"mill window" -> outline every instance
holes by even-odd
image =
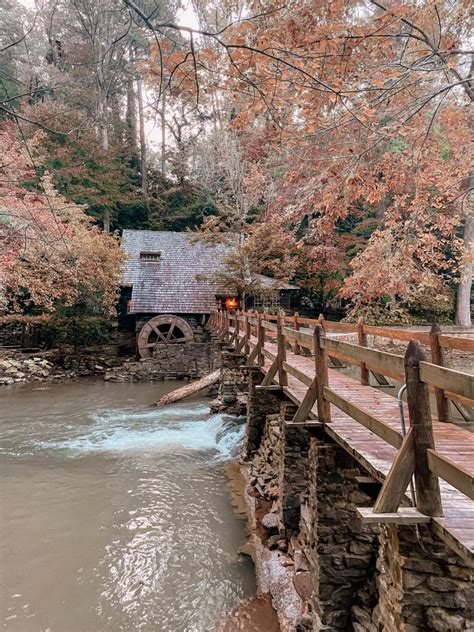
[[[158,261],[159,262],[161,258],[161,252],[142,251],[141,253],[140,251],[140,260],[143,261],[150,261],[154,262]]]

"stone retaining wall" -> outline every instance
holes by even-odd
[[[356,507],[373,505],[380,487],[345,450],[325,435],[321,427],[288,427],[296,408],[279,393],[257,389],[262,377],[258,369],[246,367],[244,357],[224,354],[223,373],[220,396],[234,406],[239,399],[247,399],[247,422],[241,457],[248,471],[248,493],[254,500],[258,536],[268,549],[279,552],[280,565],[293,570],[293,585],[301,600],[300,614],[294,622],[293,630],[324,630],[366,632],[413,632],[438,631],[449,632],[474,631],[474,603],[473,570],[435,535],[429,526],[365,525],[357,518]]]

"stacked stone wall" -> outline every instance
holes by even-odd
[[[231,404],[241,398],[247,396],[247,426],[241,456],[248,469],[248,494],[254,498],[256,530],[264,546],[271,550],[285,569],[293,569],[293,587],[301,599],[301,611],[292,629],[367,632],[474,632],[474,602],[473,569],[435,535],[431,526],[367,525],[359,520],[356,507],[372,506],[380,487],[351,455],[325,434],[322,426],[289,426],[296,407],[282,398],[282,393],[257,388],[263,378],[257,369],[246,367],[243,356],[228,356],[224,354],[220,397]]]
[[[218,391],[217,398],[210,403],[211,409],[217,411],[224,411],[230,414],[235,414],[242,415],[246,413],[247,407],[249,376],[249,369],[246,364],[246,356],[233,353],[221,345],[221,358],[220,362],[221,373]]]
[[[384,632],[397,632],[401,629],[410,632],[421,630],[456,632],[474,630],[474,569],[468,565],[436,536],[428,526],[420,525],[417,530],[414,526],[388,525],[381,527],[379,556],[377,563],[377,579],[380,596],[379,608]]]
[[[314,588],[310,601],[309,608],[312,614],[314,630],[321,625],[333,630],[363,630],[377,631],[377,627],[372,621],[374,607],[377,601],[375,585],[375,565],[377,549],[377,527],[361,525],[356,515],[356,506],[367,506],[372,502],[369,496],[360,490],[356,478],[363,473],[350,456],[335,443],[313,436],[309,452],[309,473],[308,498],[301,512],[300,540],[313,581]]]
[[[289,536],[298,532],[300,520],[300,507],[307,497],[308,493],[308,471],[309,465],[308,454],[310,442],[310,435],[304,427],[291,427],[287,424],[293,417],[298,407],[288,402],[282,402],[280,411],[281,429],[281,437],[280,460],[278,477],[281,500],[281,518]]]
[[[243,460],[248,461],[259,450],[264,432],[266,430],[266,443],[270,442],[279,446],[280,431],[277,435],[276,426],[279,426],[279,419],[280,401],[270,392],[256,388],[261,385],[263,375],[259,369],[251,368],[248,373],[248,386],[246,428],[241,454]],[[274,431],[269,432],[266,426],[269,415],[274,415],[276,422]],[[258,457],[266,460],[268,455],[265,454]]]

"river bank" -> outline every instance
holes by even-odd
[[[117,356],[117,349],[112,344],[103,346],[77,349],[66,347],[44,351],[31,351],[0,347],[0,386],[9,386],[13,384],[25,384],[41,382],[54,383],[62,383],[94,377],[109,382],[151,382],[181,380],[186,380],[191,377],[183,372],[175,371],[164,371],[162,361],[158,359],[135,360],[132,356]]]

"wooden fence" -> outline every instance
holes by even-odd
[[[305,423],[312,415],[313,406],[317,405],[317,421],[324,424],[331,424],[331,404],[395,448],[397,455],[373,508],[364,517],[367,521],[421,522],[443,514],[438,477],[443,479],[470,499],[474,499],[472,467],[462,466],[467,462],[464,454],[460,462],[455,462],[435,449],[429,397],[430,388],[435,393],[439,422],[450,421],[448,401],[457,401],[469,406],[474,406],[474,376],[444,366],[443,349],[455,349],[467,352],[474,352],[474,339],[443,335],[436,325],[428,332],[414,332],[392,328],[367,326],[361,320],[356,324],[330,322],[321,317],[316,320],[294,316],[274,316],[253,312],[230,313],[223,311],[212,315],[209,324],[226,343],[248,356],[248,362],[264,368],[266,373],[261,387],[270,387],[277,378],[279,389],[288,390],[288,375],[308,387],[294,416],[293,423]],[[376,397],[372,409],[363,408],[342,393],[332,389],[329,383],[328,365],[331,358],[359,367],[361,385],[367,387],[369,383],[369,372],[405,383],[410,423],[408,431],[405,435],[377,415]],[[409,342],[405,357],[367,347],[367,335]],[[414,475],[416,490],[416,509],[401,510],[400,506],[408,485]],[[326,334],[331,331],[356,334],[357,344],[329,338]],[[308,363],[299,363],[295,357],[303,354],[313,360],[312,370],[308,372]],[[431,356],[429,363],[422,345],[429,348]],[[287,361],[287,353],[290,349],[292,361]],[[453,426],[453,431],[467,432]]]

